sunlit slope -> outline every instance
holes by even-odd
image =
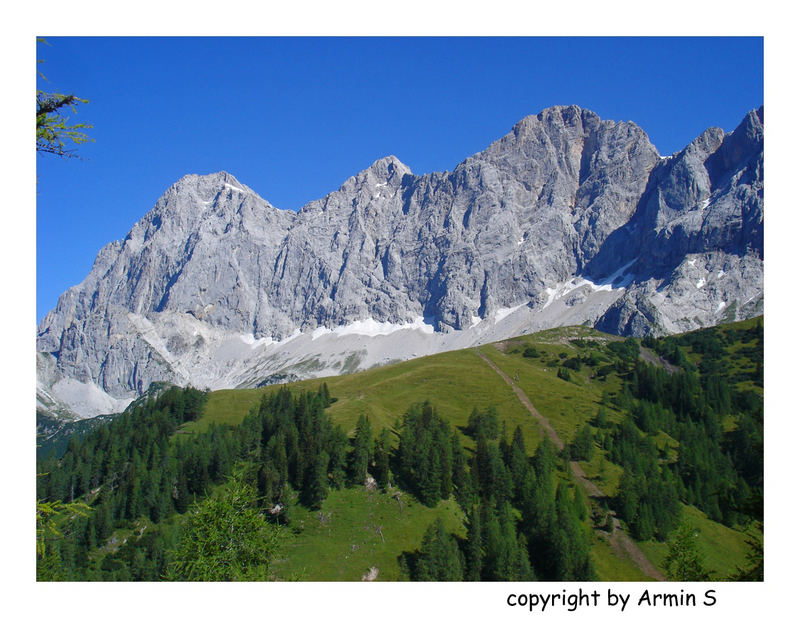
[[[327,410],[335,421],[350,430],[360,414],[368,414],[376,434],[383,426],[392,427],[412,403],[428,400],[455,426],[466,426],[468,418],[474,407],[482,410],[493,404],[511,432],[518,424],[522,427],[529,450],[535,448],[539,440],[539,426],[504,381],[473,350],[469,349],[439,354],[348,375],[308,380],[289,384],[291,390],[316,390],[325,381],[336,402]],[[258,389],[214,391],[211,395],[200,424],[219,422],[237,424],[265,393],[279,389],[279,384]],[[464,443],[469,446],[470,440],[465,435]]]
[[[472,410],[494,406],[509,436],[518,424],[522,429],[528,451],[532,454],[543,435],[541,426],[510,386],[483,358],[492,361],[526,396],[566,445],[570,443],[579,429],[594,422],[601,409],[609,424],[620,423],[627,414],[613,403],[623,383],[615,367],[618,358],[606,344],[623,339],[584,327],[565,327],[524,336],[471,349],[447,352],[353,374],[291,383],[290,390],[316,390],[325,382],[336,401],[327,409],[334,421],[351,430],[360,414],[367,414],[376,433],[383,427],[393,428],[411,404],[427,400],[455,427],[464,428]],[[341,539],[351,539],[353,527],[373,530],[359,549],[361,562],[351,568],[347,578],[359,578],[371,566],[378,566],[384,576],[397,577],[396,554],[417,544],[424,528],[412,531],[408,526],[409,511],[392,516],[398,505],[389,497],[347,497],[334,490],[320,512],[333,515],[327,522],[314,513],[302,514],[296,522],[305,528],[286,562],[285,576],[302,569],[310,579],[327,579],[335,576],[316,566],[310,548],[323,547],[345,561],[355,550]],[[716,578],[728,576],[735,566],[744,562],[747,550],[746,532],[711,521],[693,507],[683,506],[684,520],[703,532],[701,547]],[[597,576],[600,581],[648,579],[623,551],[611,544],[599,518],[594,525],[592,554]],[[212,392],[201,425],[217,422],[237,424],[263,395],[283,387],[275,385],[257,389]],[[612,461],[601,443],[595,442],[590,459],[579,462],[590,480],[607,496],[615,496],[623,469]],[[750,344],[734,343],[724,350],[734,372],[749,371],[755,366]],[[666,554],[666,544],[650,541],[639,544],[653,564],[658,567]],[[662,432],[653,438],[671,459],[677,456],[677,439]],[[434,513],[412,499],[420,522],[432,520]],[[579,355],[585,362],[564,372],[565,363]],[[447,527],[456,532],[463,525],[450,513]],[[643,347],[643,355],[659,363],[667,362]],[[602,501],[590,501],[595,515],[603,511]],[[462,432],[462,442],[470,451],[475,444]],[[749,327],[749,322],[717,328],[732,329]],[[561,477],[570,479],[568,468],[561,465]],[[374,531],[382,524],[386,542]],[[682,347],[694,362],[690,345]],[[763,392],[762,387],[748,384],[744,387]]]

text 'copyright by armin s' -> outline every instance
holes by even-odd
[[[575,611],[581,608],[589,608],[606,607],[615,608],[622,612],[631,607],[657,607],[661,608],[712,607],[717,603],[717,591],[711,588],[701,593],[687,592],[682,589],[678,592],[655,592],[646,588],[638,595],[625,592],[616,592],[611,589],[587,591],[580,587],[577,591],[569,592],[565,589],[559,592],[550,593],[526,592],[508,594],[505,600],[507,607],[523,608],[530,612],[537,611],[545,612],[554,609],[566,609],[566,611]]]

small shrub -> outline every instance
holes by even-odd
[[[523,353],[523,357],[530,358],[539,358],[541,355],[539,351],[535,348],[531,346],[527,346]]]

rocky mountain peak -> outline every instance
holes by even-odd
[[[404,164],[392,154],[375,161],[367,168],[355,175],[347,179],[339,190],[346,192],[361,190],[372,190],[386,185],[399,186],[404,175],[411,174],[410,168]]]
[[[734,131],[725,136],[720,146],[707,160],[706,164],[712,184],[716,186],[725,179],[726,171],[734,170],[742,166],[746,160],[763,152],[763,106],[757,110],[750,111]]]
[[[529,166],[548,167],[560,159],[577,174],[581,174],[581,167],[591,162],[591,156],[597,156],[598,149],[619,153],[630,153],[631,149],[648,150],[646,165],[652,167],[658,159],[655,150],[645,132],[635,122],[603,120],[595,113],[575,105],[550,107],[535,115],[529,115],[514,125],[510,133],[494,143],[485,151],[474,156],[483,159],[491,158],[501,161],[515,154],[527,158]]]
[[[225,171],[220,171],[203,175],[195,174],[187,174],[174,183],[165,193],[163,197],[168,202],[178,196],[184,196],[191,199],[195,198],[200,203],[210,202],[221,193],[232,191],[237,192],[254,194],[253,190],[239,182],[233,175]]]
[[[602,122],[615,125],[614,121],[602,121],[598,115],[594,112],[576,105],[556,105],[545,109],[537,114],[528,115],[514,125],[512,132],[518,139],[536,137],[542,129],[550,133],[561,132],[578,133],[595,126]]]
[[[542,123],[553,125],[561,125],[567,127],[572,127],[582,123],[585,117],[598,117],[594,113],[573,104],[574,105],[556,105],[545,109],[535,116]]]
[[[633,123],[603,120],[592,112],[573,105],[552,107],[518,121],[509,133],[449,171],[416,176],[394,156],[383,157],[345,181],[340,188],[294,212],[278,210],[227,172],[184,176],[167,191],[121,242],[111,243],[101,251],[85,281],[66,292],[40,325],[36,349],[50,356],[42,383],[56,400],[74,401],[74,394],[96,390],[121,400],[143,392],[153,380],[218,388],[258,383],[273,373],[323,375],[431,352],[471,345],[561,324],[588,323],[619,333],[675,332],[753,313],[763,297],[763,110],[753,111],[732,134],[710,128],[677,155],[663,161],[643,130]],[[327,341],[324,353],[316,351],[319,337]]]
[[[558,105],[547,108],[536,114],[528,115],[515,124],[511,132],[518,139],[535,138],[544,127],[552,131],[562,131],[582,127],[584,111],[577,105],[566,106]]]
[[[402,178],[403,175],[412,173],[409,167],[404,164],[395,155],[389,155],[375,161],[368,169],[374,173],[378,178],[382,178],[386,180],[396,177]]]

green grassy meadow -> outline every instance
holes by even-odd
[[[726,578],[732,575],[738,567],[746,562],[748,549],[746,531],[732,529],[709,519],[706,515],[694,507],[684,505],[683,512],[683,521],[689,524],[694,530],[698,541],[697,546],[704,558],[704,565],[711,573],[712,579],[717,580]],[[667,554],[666,544],[650,541],[638,544],[641,549],[654,565],[660,566]]]
[[[284,546],[284,555],[275,566],[279,578],[320,581],[361,579],[372,567],[378,568],[378,581],[404,579],[398,557],[418,549],[425,529],[438,516],[442,516],[448,529],[463,538],[465,533],[461,510],[450,500],[428,509],[407,493],[396,499],[393,489],[385,492],[353,488],[331,491],[318,512],[293,505],[290,534]],[[509,437],[517,425],[521,427],[529,455],[534,452],[543,435],[537,422],[521,403],[511,388],[472,348],[438,354],[347,375],[313,379],[288,384],[290,391],[317,390],[324,381],[335,401],[327,410],[333,420],[351,432],[360,414],[368,415],[375,435],[384,427],[393,428],[411,404],[428,400],[453,426],[463,429],[473,408],[495,407]],[[593,420],[602,407],[610,423],[618,423],[627,413],[608,404],[609,396],[619,391],[621,382],[614,371],[598,372],[599,368],[613,363],[613,356],[604,349],[604,343],[621,339],[583,327],[567,327],[479,347],[480,351],[516,382],[565,443],[569,443],[579,428]],[[698,530],[699,543],[708,567],[718,579],[726,577],[747,560],[746,534],[712,521],[695,508],[684,506],[683,519]],[[213,423],[238,424],[261,397],[284,386],[274,385],[258,389],[212,391],[202,418],[181,428],[187,434]],[[643,580],[648,578],[627,558],[616,554],[602,533],[593,531],[592,555],[598,579],[605,581]],[[614,496],[623,469],[609,460],[600,444],[595,443],[590,460],[581,463],[589,479],[608,495]],[[557,376],[557,370],[564,359],[589,352],[595,355],[595,363],[570,371],[569,381]],[[667,550],[666,543],[651,541],[639,545],[654,565],[660,567]],[[748,344],[732,345],[737,370],[750,370]],[[673,455],[678,443],[665,434],[654,437],[659,446],[666,444]],[[462,434],[462,443],[469,451],[475,446],[471,438]],[[528,346],[536,348],[537,358],[522,354]]]
[[[358,581],[372,569],[377,569],[377,581],[394,581],[407,579],[398,559],[405,552],[413,552],[419,548],[425,529],[438,517],[442,517],[448,530],[462,537],[466,534],[462,520],[462,512],[453,500],[442,501],[434,508],[425,507],[409,495],[401,492],[396,499],[393,492],[370,491],[362,487],[332,491],[318,511],[311,511],[299,506],[293,508],[291,533],[283,544],[281,554],[274,566],[277,577],[282,580],[323,581]]]

